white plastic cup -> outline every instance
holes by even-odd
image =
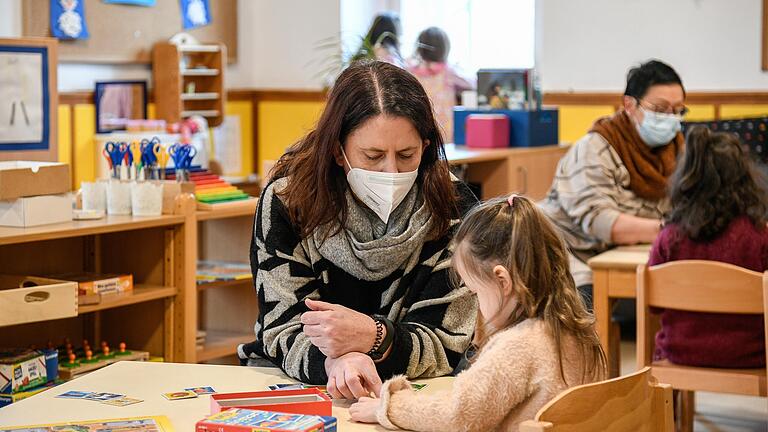
[[[159,182],[145,181],[147,182],[135,182],[131,183],[131,203],[132,211],[134,216],[158,216],[162,214],[163,192],[163,185]]]
[[[94,182],[81,182],[82,202],[82,206],[83,210],[106,211],[106,204],[107,200],[106,189],[106,182],[102,181],[98,181]]]
[[[131,215],[131,183],[117,180],[110,180],[106,186],[107,212],[110,215]]]

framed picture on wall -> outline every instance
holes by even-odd
[[[0,39],[0,159],[57,160],[56,114],[58,103],[56,74],[57,68],[57,40],[49,38],[24,38],[20,39]]]

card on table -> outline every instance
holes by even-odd
[[[270,390],[295,390],[304,389],[305,387],[303,384],[299,383],[278,383],[280,384],[269,385],[268,388]]]
[[[131,405],[137,403],[143,402],[143,400],[134,398],[125,397],[114,399],[103,401],[101,403],[109,405],[118,406],[124,406]]]
[[[215,394],[216,392],[213,387],[209,386],[203,386],[199,387],[195,387],[183,389],[186,391],[191,391],[199,395]]]
[[[162,396],[169,400],[175,400],[195,398],[198,397],[198,394],[192,391],[176,391],[178,392],[163,393]]]
[[[92,392],[76,391],[67,391],[67,392],[60,394],[54,397],[60,398],[81,399],[85,398],[87,396],[92,394]]]
[[[126,395],[120,394],[108,393],[104,392],[98,393],[100,392],[96,392],[86,395],[83,399],[87,400],[102,401],[120,398]]]

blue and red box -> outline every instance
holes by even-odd
[[[462,107],[454,107],[454,133],[453,142],[458,145],[467,145],[466,122],[469,116],[473,114],[503,114],[509,118],[509,147],[532,147],[550,145],[555,145],[559,143],[559,113],[557,108],[543,108],[539,110],[491,110],[469,109]]]

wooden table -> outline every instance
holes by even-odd
[[[16,426],[33,424],[143,416],[164,415],[168,417],[176,431],[192,431],[196,422],[210,413],[209,396],[203,396],[193,399],[168,401],[160,394],[198,386],[211,386],[219,392],[258,391],[266,390],[268,385],[279,383],[292,382],[279,369],[213,365],[144,362],[119,362],[26,399],[0,409],[0,426]],[[55,398],[55,396],[71,390],[117,393],[144,400],[140,403],[123,407],[115,407],[93,401]],[[349,419],[349,401],[334,401],[333,414],[338,420],[340,431],[385,431],[382,426],[353,423]],[[421,381],[428,385],[420,392],[431,393],[450,388],[453,378],[444,377]]]
[[[472,148],[451,144],[445,144],[446,157],[450,164],[457,166],[466,166],[465,181],[480,184],[482,189],[482,200],[515,192],[528,196],[536,201],[544,198],[551,185],[558,162],[569,147],[557,145],[525,148]]]
[[[635,246],[623,246],[605,252],[590,259],[588,263],[593,272],[593,305],[596,322],[596,329],[608,361],[609,371],[609,377],[619,377],[620,354],[618,327],[611,324],[611,312],[617,298],[636,298],[636,269],[638,265],[647,263],[650,249],[650,245],[637,245]]]

